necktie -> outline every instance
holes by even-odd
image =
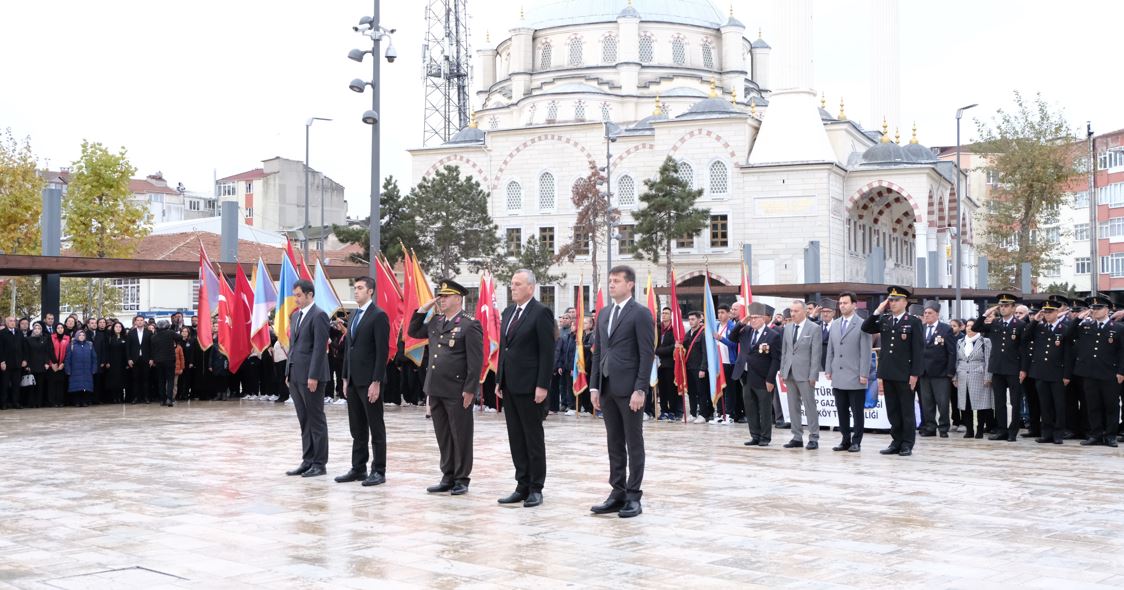
[[[933,334],[934,327],[931,324],[928,328],[926,339],[931,341]]]
[[[608,328],[608,334],[611,335],[614,328],[620,307],[619,305],[614,305],[610,318]]]
[[[841,323],[841,336],[845,335],[847,328],[847,323],[848,323],[847,319],[843,319]]]
[[[358,324],[363,311],[362,307],[356,310],[355,316],[352,320],[350,331],[353,332],[355,328]]]
[[[519,319],[520,319],[523,308],[518,306],[516,312],[512,320],[508,325],[507,334],[510,334],[513,326],[518,323]]]
[[[797,344],[800,327],[799,323],[794,326],[792,342],[793,345]]]
[[[760,331],[754,331],[753,336],[751,343],[751,347],[755,346],[757,343],[760,336]]]
[[[297,320],[294,326],[299,329],[299,327],[303,318],[303,309],[298,312]]]

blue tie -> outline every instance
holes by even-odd
[[[350,331],[354,331],[359,322],[361,316],[363,312],[362,308],[357,309],[350,328]]]

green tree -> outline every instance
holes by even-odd
[[[639,258],[648,258],[658,264],[662,253],[666,267],[667,280],[670,285],[672,266],[672,241],[678,238],[695,235],[707,225],[709,218],[709,210],[694,207],[703,189],[692,189],[680,176],[677,162],[668,156],[661,165],[656,178],[644,180],[646,190],[638,198],[644,206],[634,213],[636,240],[635,255]]]
[[[19,141],[14,138],[11,129],[7,129],[0,139],[0,250],[9,254],[35,254],[40,252],[40,218],[42,207],[42,190],[45,183],[38,173],[29,138]]]
[[[1062,282],[1060,283],[1052,283],[1045,287],[1041,292],[1052,294],[1057,294],[1062,295],[1068,298],[1073,299],[1077,297],[1077,293],[1076,286],[1067,282]]]
[[[531,270],[535,275],[538,285],[550,285],[558,283],[566,277],[565,273],[557,274],[551,274],[551,269],[560,261],[560,257],[554,253],[551,248],[537,237],[530,237],[518,251],[514,257],[509,257],[503,267],[497,269],[495,274],[500,283],[508,283],[516,271],[522,269]]]
[[[417,219],[414,213],[412,198],[402,195],[396,179],[389,175],[383,182],[380,201],[380,248],[383,255],[393,264],[402,258],[402,244],[410,247],[416,233]],[[371,256],[370,247],[369,217],[360,225],[333,225],[333,232],[341,242],[361,245],[364,250],[362,254],[353,254],[348,257],[352,262],[368,264]]]
[[[411,191],[407,198],[417,213],[416,230],[410,240],[402,240],[412,248],[418,259],[435,280],[456,275],[462,264],[466,264],[472,273],[484,268],[498,269],[497,254],[500,250],[497,226],[488,213],[488,194],[472,176],[461,177],[460,167],[448,165],[431,176],[423,179]]]
[[[67,308],[71,310],[82,318],[94,316],[99,317],[110,317],[117,313],[123,302],[121,290],[105,283],[104,279],[91,279],[63,277],[60,282],[60,303],[63,308]],[[123,318],[126,324],[131,324],[131,319]]]
[[[606,193],[599,188],[606,183],[606,176],[595,166],[591,164],[588,176],[575,183],[572,189],[571,199],[577,212],[573,226],[572,241],[560,247],[558,258],[572,261],[579,255],[589,255],[592,272],[592,282],[591,297],[599,283],[599,270],[598,257],[600,246],[607,243],[607,227],[609,223],[616,223],[620,217],[619,209],[612,207]],[[592,307],[593,301],[588,302],[588,306]]]
[[[40,278],[36,276],[22,276],[0,281],[0,301],[8,302],[8,314],[20,317],[39,318],[40,302]]]
[[[148,210],[142,205],[130,202],[131,192],[128,183],[137,169],[128,161],[125,148],[113,155],[102,144],[83,141],[80,158],[73,164],[67,197],[62,205],[65,229],[71,248],[77,255],[102,258],[127,258],[133,254],[139,241],[150,232]]]
[[[1057,269],[1060,262],[1056,241],[1047,239],[1041,229],[1058,223],[1058,210],[1065,200],[1067,186],[1078,173],[1080,149],[1062,112],[1056,111],[1038,94],[1030,104],[1016,91],[1014,97],[1015,108],[1010,112],[999,108],[991,122],[976,121],[980,140],[972,147],[973,151],[989,155],[988,171],[998,176],[1000,182],[991,194],[985,219],[986,223],[981,251],[988,256],[990,280],[993,288],[1004,289],[1015,288],[1022,283],[1022,263],[1030,263],[1032,274],[1038,275]]]

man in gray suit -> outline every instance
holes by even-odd
[[[839,426],[842,437],[840,444],[834,447],[832,451],[860,452],[864,429],[864,408],[871,366],[872,336],[861,330],[862,319],[855,314],[856,296],[854,292],[843,292],[838,299],[840,317],[831,323],[828,337],[826,367],[827,378],[831,381],[839,420]]]
[[[814,394],[816,380],[821,367],[822,339],[820,327],[809,320],[805,303],[798,300],[792,303],[790,307],[792,322],[784,327],[780,373],[786,384],[791,429],[793,438],[783,446],[787,448],[804,447],[800,409],[802,404],[808,422],[809,438],[806,449],[813,450],[818,448],[819,433],[818,414]]]
[[[329,321],[326,313],[314,305],[314,287],[310,280],[300,280],[294,283],[293,295],[299,308],[290,321],[290,349],[286,373],[286,382],[295,407],[301,430],[303,455],[301,465],[286,474],[292,476],[311,477],[325,475],[325,468],[328,457],[328,437],[323,398],[326,387],[331,380],[328,359]]]
[[[590,384],[590,399],[595,409],[602,411],[606,428],[612,492],[606,501],[590,509],[595,514],[617,513],[620,518],[635,517],[642,512],[640,500],[645,458],[642,427],[643,413],[655,352],[654,318],[646,307],[636,302],[632,295],[635,285],[635,272],[630,266],[618,266],[611,269],[609,275],[609,293],[612,303],[598,314]]]

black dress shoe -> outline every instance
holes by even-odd
[[[901,451],[901,447],[897,445],[892,444],[886,448],[879,451],[880,454],[887,455],[897,454]]]
[[[969,430],[970,431],[967,431],[963,437],[963,438],[968,439],[974,438],[975,434],[973,431]]]
[[[812,440],[807,443],[805,447],[806,450],[814,450],[818,449],[818,441]]]
[[[591,507],[590,510],[595,514],[606,514],[620,511],[621,509],[625,507],[626,501],[610,497],[600,504]]]
[[[623,518],[629,518],[637,516],[642,513],[642,508],[639,500],[626,500],[624,507],[619,510],[618,517]]]
[[[451,491],[451,495],[457,496],[466,494],[468,491],[468,484],[460,483],[456,483],[453,487]]]
[[[982,439],[984,436],[985,432],[981,429],[976,432],[974,438],[978,439]]]
[[[755,438],[747,442],[742,443],[746,446],[756,446],[760,443],[760,439]]]
[[[496,501],[500,504],[513,504],[517,503],[522,502],[528,499],[528,494],[523,492],[516,491],[507,496]]]
[[[1035,442],[1041,444],[1052,443],[1053,439],[1051,438],[1039,437],[1035,439]]]
[[[840,444],[832,448],[832,451],[840,452],[841,451],[848,451],[852,445],[849,443],[840,443]]]
[[[1029,431],[1020,435],[1020,436],[1028,438],[1037,438],[1041,436],[1040,431],[1034,430],[1027,430]]]
[[[936,436],[936,432],[923,431],[921,431],[917,434],[922,437],[932,437]]]
[[[782,448],[800,448],[804,446],[802,441],[800,441],[793,439],[784,444]]]
[[[367,487],[383,484],[386,480],[384,475],[380,473],[376,472],[372,472],[361,484],[362,486]]]
[[[942,438],[948,438],[948,432],[946,431],[942,431],[939,433],[939,437]]]
[[[1015,433],[1010,433],[1007,438],[1008,442],[1017,442],[1018,434],[1017,432],[1013,432]]]
[[[849,447],[847,451],[851,453],[856,453],[861,452],[861,444],[859,443],[852,443],[850,447]]]
[[[912,455],[912,449],[908,447],[903,447],[898,453],[898,455],[903,457],[907,457]]]
[[[1056,438],[1053,440],[1053,444],[1064,444],[1064,442],[1062,438]]]
[[[762,439],[758,442],[758,446],[765,447],[769,446],[771,441]]]
[[[543,497],[541,492],[531,492],[523,503],[524,508],[528,508],[535,507],[541,505],[543,501]]]
[[[454,487],[453,483],[440,482],[440,483],[426,488],[427,493],[441,493],[451,491]]]
[[[334,480],[339,483],[344,483],[364,480],[367,476],[366,471],[359,471],[352,469],[340,476],[335,477]]]
[[[1091,437],[1084,440],[1079,444],[1082,446],[1095,446],[1101,444],[1101,440]]]
[[[1104,443],[1106,446],[1114,448],[1118,447],[1117,439],[1113,436],[1109,436],[1105,438]]]
[[[301,475],[310,469],[311,465],[302,463],[298,468],[285,472],[287,476],[297,476]]]
[[[995,433],[988,436],[988,440],[994,441],[1005,440],[1008,438],[1006,433]]]
[[[317,466],[313,466],[300,475],[306,478],[326,475],[326,471],[324,467]]]

